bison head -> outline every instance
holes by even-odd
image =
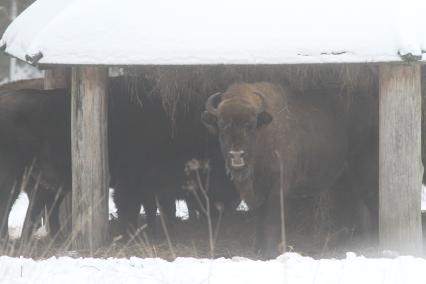
[[[253,180],[256,152],[256,136],[258,128],[268,124],[272,121],[272,117],[266,110],[266,101],[264,95],[259,92],[252,92],[249,96],[245,95],[241,97],[236,94],[226,94],[217,93],[209,97],[206,103],[206,110],[202,115],[202,120],[206,127],[212,132],[218,135],[222,153],[225,159],[227,169],[235,183],[244,184],[244,193],[240,186],[240,192],[241,196],[250,207],[255,207],[255,195],[252,186],[248,186]]]

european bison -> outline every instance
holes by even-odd
[[[221,150],[226,162],[226,167],[241,197],[251,209],[255,209],[257,217],[256,235],[257,247],[264,256],[270,257],[285,249],[282,224],[285,210],[281,210],[284,203],[284,195],[297,194],[301,192],[316,192],[330,188],[345,169],[347,146],[347,138],[344,123],[340,121],[334,109],[324,97],[297,93],[288,87],[275,84],[262,82],[253,84],[243,83],[231,85],[223,94],[219,93],[210,96],[206,103],[206,110],[202,115],[202,120],[211,131],[218,134]]]
[[[186,183],[187,178],[184,171],[185,163],[192,158],[212,159],[212,150],[220,154],[219,145],[208,146],[207,133],[199,120],[194,124],[192,118],[177,122],[174,136],[171,121],[164,110],[161,98],[142,93],[137,100],[126,86],[126,80],[122,77],[110,79],[109,92],[109,150],[111,186],[115,188],[115,198],[122,230],[125,231],[134,226],[142,203],[147,211],[148,219],[152,227],[157,208],[156,197],[169,219],[174,218],[176,198],[186,197],[181,187]],[[61,199],[71,188],[70,127],[70,97],[69,90],[62,89],[53,91],[33,90],[7,91],[0,93],[0,157],[0,220],[5,220],[0,231],[4,237],[7,231],[7,215],[21,188],[20,183],[25,169],[34,164],[29,185],[25,189],[29,192],[32,205],[24,237],[28,237],[36,225],[45,206],[50,214],[50,232],[53,236],[59,231],[58,208]],[[220,176],[221,184],[226,177],[224,172],[215,166],[212,175]],[[209,195],[215,196],[215,189],[211,188]],[[222,168],[224,162],[213,162]],[[222,158],[217,154],[213,160]],[[148,90],[153,87],[145,85]],[[37,190],[31,190],[37,185]]]
[[[195,217],[195,211],[202,211],[200,207],[206,207],[204,197],[197,200],[192,193],[184,190],[188,182],[194,182],[194,176],[187,176],[185,172],[185,164],[192,159],[208,160],[211,166],[208,197],[212,203],[222,202],[227,207],[231,207],[230,203],[235,202],[237,195],[224,169],[224,165],[219,146],[216,140],[203,126],[196,112],[190,110],[177,119],[173,125],[162,107],[160,98],[142,98],[142,108],[136,105],[135,114],[131,120],[125,123],[121,120],[114,120],[121,124],[111,129],[117,128],[111,142],[120,143],[119,147],[112,145],[113,155],[118,156],[111,161],[115,190],[114,199],[117,206],[120,230],[123,234],[136,228],[141,203],[144,207],[150,232],[155,234],[156,230],[155,223],[157,208],[156,197],[161,208],[159,208],[170,224],[174,223],[175,215],[175,199],[183,199],[187,201],[190,217]],[[194,192],[199,196],[203,196],[197,183]],[[123,108],[129,113],[129,106]],[[122,116],[122,111],[118,111],[118,115]],[[144,150],[138,149],[143,145]]]
[[[122,234],[127,235],[137,228],[137,222],[141,204],[143,205],[146,214],[149,231],[153,236],[158,236],[156,224],[157,200],[160,208],[158,208],[168,225],[174,225],[176,215],[175,200],[180,199],[185,200],[187,204],[190,219],[198,218],[196,212],[204,216],[207,204],[206,195],[209,200],[210,210],[211,217],[217,215],[221,209],[215,206],[219,204],[230,211],[238,196],[224,170],[219,168],[223,166],[223,162],[218,164],[211,163],[215,158],[208,159],[211,164],[208,181],[206,178],[206,174],[200,170],[200,181],[195,177],[193,173],[188,173],[185,169],[186,162],[192,159],[199,159],[207,157],[208,153],[203,154],[197,151],[197,148],[190,151],[186,150],[185,152],[179,151],[170,153],[162,159],[158,156],[154,157],[155,161],[148,165],[137,175],[127,176],[116,183],[114,198],[118,211],[118,219]],[[126,183],[126,186],[121,187],[121,183]],[[163,151],[167,150],[167,147],[160,150]],[[131,179],[133,184],[128,185]],[[200,188],[200,182],[204,188]],[[202,190],[206,190],[205,196]]]
[[[222,185],[226,183],[227,176],[223,168],[223,163],[218,143],[204,128],[199,118],[199,112],[192,109],[182,109],[182,114],[173,120],[166,114],[161,97],[148,95],[148,91],[138,94],[139,105],[133,96],[129,95],[121,83],[114,83],[112,80],[110,89],[111,95],[109,132],[110,138],[110,166],[112,179],[115,190],[114,199],[117,206],[120,232],[126,234],[136,228],[141,203],[144,207],[149,227],[151,232],[155,233],[155,218],[157,210],[157,199],[160,206],[160,210],[165,218],[173,223],[175,218],[175,199],[185,199],[189,205],[190,210],[198,208],[198,202],[182,189],[188,179],[185,175],[185,163],[192,159],[210,160],[212,165],[211,176],[211,189],[208,194],[212,200],[222,199],[224,203],[234,198],[232,189],[227,188],[225,196],[220,192],[224,192]],[[150,90],[153,86],[146,85],[144,90]]]
[[[56,233],[59,228],[59,220],[55,217],[58,209],[56,199],[62,197],[58,192],[58,188],[66,189],[70,184],[70,179],[63,167],[67,167],[70,159],[67,155],[70,143],[69,139],[64,139],[64,129],[69,129],[69,109],[65,107],[66,97],[63,90],[42,91],[23,90],[11,92],[0,93],[0,166],[1,170],[0,177],[0,218],[3,227],[0,231],[0,236],[5,238],[7,231],[7,221],[10,208],[20,191],[21,187],[25,187],[31,197],[29,227],[33,228],[36,219],[42,212],[45,205],[49,206],[49,211],[53,211],[52,218],[49,219],[52,232]],[[21,184],[24,179],[26,185]],[[23,177],[26,170],[26,178]]]

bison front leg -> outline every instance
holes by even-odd
[[[65,192],[70,192],[70,189],[64,191],[61,189],[59,189],[58,192],[52,192],[47,199],[46,203],[47,215],[48,213],[49,235],[54,239],[59,239],[65,236],[65,234],[61,234],[62,230],[66,228],[66,224],[63,224],[63,228],[61,228],[60,219],[60,206],[63,201],[65,196]],[[70,222],[71,220],[69,219],[65,222]]]
[[[150,188],[148,189],[145,188],[144,191],[145,191],[142,198],[142,204],[144,208],[149,237],[153,240],[157,239],[158,233],[156,221],[157,211],[158,207],[157,206],[157,199],[154,193],[154,190]]]
[[[44,212],[45,207],[47,198],[49,194],[48,190],[41,186],[39,187],[33,188],[31,192],[27,192],[29,196],[29,206],[26,215],[24,223],[22,232],[21,239],[24,243],[29,241],[29,240],[34,233],[41,225],[41,219]]]
[[[127,183],[122,183],[120,179],[115,188],[114,196],[114,200],[117,208],[119,233],[126,241],[133,237],[137,227],[141,204],[141,200],[137,194],[137,190],[133,184]]]
[[[256,215],[256,248],[260,257],[268,259],[273,258],[284,252],[286,248],[285,227],[284,195],[284,187],[278,187],[278,189],[274,187],[274,188],[270,190],[265,201],[257,210]]]

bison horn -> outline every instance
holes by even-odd
[[[207,99],[205,106],[206,110],[210,113],[216,116],[217,114],[217,106],[220,101],[221,97],[222,94],[220,92],[212,95]]]
[[[262,113],[262,112],[266,111],[266,100],[265,95],[261,94],[263,93],[258,92],[254,92],[261,100],[261,105],[258,113]]]

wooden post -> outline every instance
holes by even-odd
[[[72,213],[72,195],[73,194],[70,193],[66,194],[61,203],[59,209],[59,219],[61,231],[61,233],[67,236],[71,235],[72,229],[72,217],[71,219]]]
[[[379,128],[379,238],[381,249],[397,251],[401,254],[421,255],[422,251],[421,204],[421,183],[423,172],[421,160],[421,114],[420,65],[399,64],[395,65],[386,64],[379,67],[380,92],[379,113],[380,117]]]
[[[45,90],[62,88],[68,88],[70,85],[70,72],[69,68],[61,67],[62,68],[57,67],[59,68],[50,69],[46,69],[45,71],[44,84],[44,88]]]
[[[421,68],[421,85],[422,115],[421,119],[422,129],[422,159],[423,165],[425,168],[426,164],[426,113],[426,66],[423,65]],[[426,173],[424,170],[423,177],[423,183],[426,183]],[[425,242],[426,240],[426,235],[425,237]]]
[[[74,249],[81,250],[89,250],[91,254],[106,243],[108,232],[108,185],[109,177],[107,143],[107,95],[106,91],[107,75],[107,68],[99,67],[73,67],[72,74],[71,120],[72,158],[72,224]]]

